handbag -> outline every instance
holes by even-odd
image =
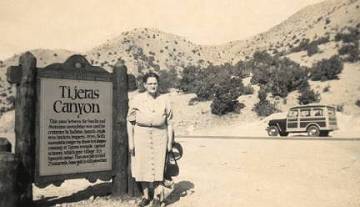
[[[173,152],[171,151],[169,152],[168,153],[166,158],[165,173],[165,178],[169,178],[180,175],[179,174],[179,167],[175,158],[175,156]]]

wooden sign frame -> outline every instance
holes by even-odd
[[[59,186],[67,179],[83,178],[87,179],[91,182],[95,182],[97,179],[106,180],[110,180],[115,174],[114,166],[116,165],[114,155],[116,145],[114,143],[116,142],[114,133],[117,110],[115,106],[115,100],[113,94],[117,94],[117,88],[112,83],[112,124],[111,128],[112,150],[111,155],[112,161],[111,166],[112,164],[111,170],[106,171],[86,172],[75,173],[56,175],[41,176],[40,173],[40,126],[40,100],[41,79],[48,78],[70,80],[96,81],[113,83],[113,75],[101,67],[92,66],[82,55],[73,55],[62,64],[58,63],[50,65],[42,69],[39,69],[37,73],[36,86],[37,99],[36,104],[36,114],[35,135],[36,139],[35,158],[35,175],[34,184],[40,187],[45,187],[50,184],[53,184]]]

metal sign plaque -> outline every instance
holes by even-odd
[[[111,82],[46,78],[40,78],[40,103],[39,164],[39,176],[47,176],[102,171],[107,171],[112,169],[112,99],[113,95]]]

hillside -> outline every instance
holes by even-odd
[[[281,53],[289,53],[289,49],[299,45],[300,42],[305,39],[313,40],[321,37],[328,36],[333,37],[344,28],[349,27],[355,27],[360,25],[360,0],[329,0],[317,4],[311,5],[299,11],[280,24],[275,26],[270,30],[245,40],[231,42],[223,46],[223,50],[228,52],[229,56],[234,63],[249,56],[257,50],[266,50],[270,51],[274,54]]]
[[[334,41],[334,36],[348,27],[360,27],[360,0],[329,0],[324,2],[306,7],[271,29],[246,40],[233,41],[222,45],[211,46],[195,44],[180,36],[163,32],[152,28],[140,28],[125,32],[88,51],[80,51],[92,64],[101,66],[110,71],[115,63],[120,59],[124,60],[130,72],[136,75],[150,69],[157,71],[175,69],[180,73],[186,66],[193,65],[203,67],[211,64],[236,63],[249,57],[256,51],[265,50],[273,54],[285,56],[302,65],[309,66],[324,58],[328,58],[337,53],[342,44]],[[350,114],[360,114],[360,109],[354,103],[358,98],[359,87],[358,74],[359,62],[346,64],[343,72],[338,80],[323,82],[310,82],[312,88],[321,93],[324,88],[329,86],[330,92],[322,94],[322,103],[343,106],[344,112]],[[186,121],[180,121],[179,125],[189,126],[200,125],[205,126],[211,123],[217,124],[225,119],[246,120],[255,120],[256,116],[251,109],[257,98],[256,94],[245,96],[238,98],[247,106],[240,115],[231,115],[220,118],[212,115],[209,111],[209,102],[200,103],[195,106],[188,106],[189,95],[174,95],[177,103],[183,103],[182,108],[187,108],[191,111],[196,111],[196,118],[192,116]],[[17,65],[19,55],[14,55],[13,57],[0,62],[0,110],[6,111],[12,108],[13,97],[15,89],[7,83],[5,75],[6,68],[11,65]],[[62,62],[71,55],[78,52],[63,50],[55,50],[38,49],[30,51],[38,58],[38,66],[42,67],[55,62]],[[329,42],[319,45],[319,51],[310,57],[303,51],[291,51],[306,39],[313,40],[328,36]],[[292,92],[286,100],[287,104],[283,104],[284,100],[276,100],[281,110],[285,110],[289,107],[296,104],[297,92]],[[186,120],[187,113],[178,112],[183,114],[180,119]],[[193,124],[194,120],[199,123]]]

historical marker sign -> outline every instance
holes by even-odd
[[[40,107],[40,150],[39,175],[43,176],[87,172],[91,172],[111,170],[112,164],[112,156],[111,152],[112,140],[112,82],[91,81],[59,79],[41,78]]]
[[[115,111],[113,105],[113,85],[111,74],[101,68],[92,66],[81,56],[72,56],[63,64],[54,64],[38,71],[37,90],[37,119],[36,142],[36,171],[35,182],[39,184],[45,184],[60,182],[66,179],[77,178],[86,178],[93,180],[98,178],[109,179],[113,174],[113,166],[114,162],[113,155],[113,123]]]

